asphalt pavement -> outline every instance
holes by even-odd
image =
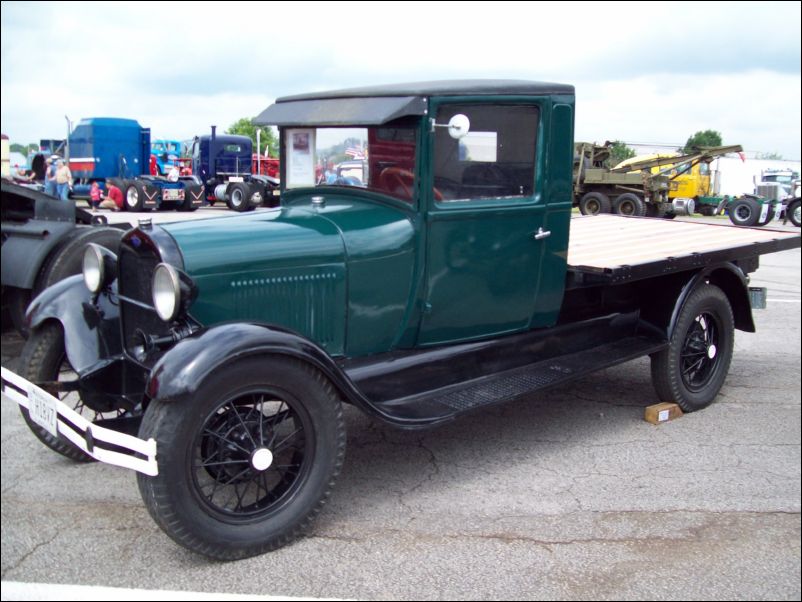
[[[307,536],[278,551],[238,562],[214,563],[176,546],[151,520],[140,498],[133,472],[106,465],[73,463],[44,448],[27,429],[13,401],[2,398],[2,581],[8,582],[93,585],[132,588],[284,596],[371,599],[675,599],[800,600],[800,250],[764,256],[751,284],[769,287],[768,309],[755,312],[757,334],[738,333],[731,372],[717,401],[709,408],[657,426],[643,421],[644,408],[658,401],[651,386],[648,359],[635,360],[564,386],[474,414],[437,429],[423,432],[396,431],[347,407],[348,448],[344,470],[330,500]],[[23,342],[7,332],[2,337],[2,365],[12,366]],[[218,214],[204,208],[195,214]]]

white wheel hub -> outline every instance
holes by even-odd
[[[252,454],[251,463],[253,468],[258,471],[263,471],[268,469],[272,465],[273,459],[273,454],[268,448],[260,448]]]

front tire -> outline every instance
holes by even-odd
[[[727,375],[732,357],[734,342],[734,324],[732,310],[728,299],[722,290],[713,285],[703,284],[693,291],[682,306],[668,348],[651,356],[651,369],[653,385],[661,401],[677,403],[685,413],[699,410],[711,404],[719,392]]]
[[[139,488],[149,512],[159,526],[178,544],[211,558],[229,560],[251,557],[280,547],[296,539],[320,511],[330,493],[343,464],[346,439],[340,400],[329,381],[313,368],[291,358],[253,358],[219,369],[206,379],[193,399],[183,402],[150,402],[138,436],[157,439],[159,476],[138,475]]]
[[[32,331],[23,349],[20,360],[20,376],[35,384],[57,381],[65,384],[69,390],[58,394],[58,398],[91,422],[120,416],[120,412],[114,411],[102,413],[91,408],[84,403],[77,389],[78,376],[73,370],[66,356],[63,329],[59,322],[49,321]],[[26,423],[37,438],[52,450],[72,460],[79,462],[94,462],[93,458],[74,445],[62,435],[55,437],[31,420],[27,409],[20,406],[20,410]]]

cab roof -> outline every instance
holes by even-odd
[[[256,124],[287,126],[315,125],[320,126],[379,125],[406,116],[421,116],[427,113],[429,97],[501,95],[505,96],[574,95],[574,87],[570,85],[522,80],[451,80],[420,82],[353,88],[280,97],[254,120]]]

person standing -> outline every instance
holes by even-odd
[[[98,209],[102,198],[102,192],[97,181],[92,182],[89,194],[91,199],[89,200],[91,209],[94,210]]]
[[[65,163],[63,159],[59,159],[56,164],[56,173],[55,177],[57,189],[57,194],[58,198],[65,201],[68,200],[70,190],[72,186],[72,176],[68,166]]]
[[[45,174],[44,185],[45,186],[44,190],[45,194],[55,197],[57,196],[56,171],[57,167],[55,161],[59,159],[58,155],[53,155],[46,161],[47,165]]]

